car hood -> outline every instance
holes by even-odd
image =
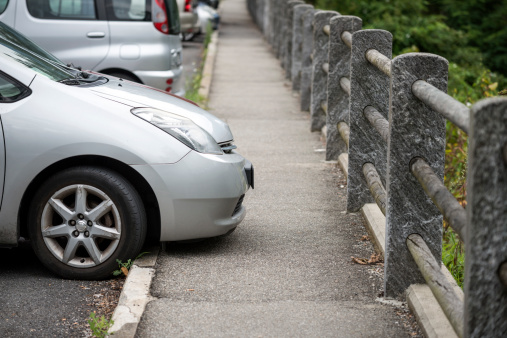
[[[99,96],[134,108],[149,107],[165,111],[185,117],[191,120],[197,125],[208,132],[219,143],[228,142],[233,140],[232,134],[228,125],[217,117],[200,108],[192,102],[174,95],[146,86],[126,80],[122,80],[112,77],[108,77],[109,81],[105,84],[95,87],[90,88],[92,92]]]

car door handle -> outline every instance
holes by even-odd
[[[87,37],[90,38],[101,38],[105,37],[105,33],[103,32],[89,32],[88,34],[87,32]]]

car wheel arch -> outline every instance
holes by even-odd
[[[122,176],[134,186],[141,198],[146,211],[147,221],[147,233],[145,243],[158,243],[160,237],[161,225],[159,204],[155,194],[152,188],[142,175],[128,165],[122,162],[112,158],[101,156],[84,155],[68,158],[57,162],[49,166],[40,172],[32,181],[28,186],[23,195],[18,212],[18,223],[19,233],[21,237],[28,238],[28,214],[33,196],[40,186],[51,176],[63,170],[78,166],[93,166],[105,168],[116,172]]]

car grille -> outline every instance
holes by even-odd
[[[220,143],[219,145],[224,153],[229,154],[231,154],[233,150],[237,148],[232,142],[223,142],[225,143]]]
[[[239,199],[233,212],[232,215],[233,216],[241,209],[242,203],[245,195],[243,194]]]

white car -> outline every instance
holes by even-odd
[[[247,160],[234,151],[233,137],[227,124],[188,101],[136,83],[68,67],[4,24],[0,23],[0,176],[0,247],[15,247],[20,237],[28,238],[41,262],[54,272],[66,278],[79,279],[100,279],[109,277],[117,267],[116,259],[123,261],[136,257],[147,238],[159,241],[177,241],[213,237],[231,233],[243,219],[246,211],[242,203],[244,195],[253,184],[253,168]]]

